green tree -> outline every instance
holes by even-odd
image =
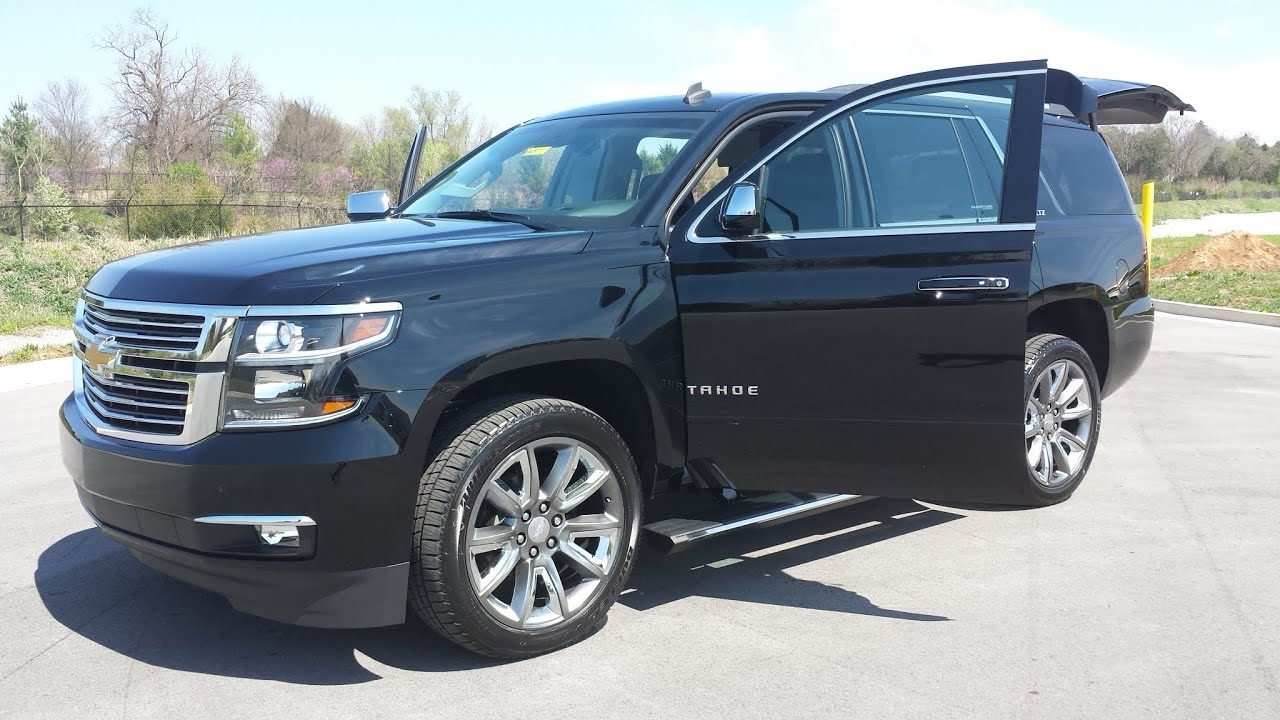
[[[70,206],[71,200],[66,190],[49,178],[42,175],[36,180],[33,190],[34,198],[38,207],[32,209],[32,226],[38,235],[47,238],[55,237],[70,228],[73,223],[73,210]]]
[[[133,230],[141,236],[151,238],[224,236],[232,225],[233,215],[222,206],[223,192],[208,179],[204,171],[196,162],[173,163],[167,168],[165,181],[143,183],[133,201]]]
[[[15,194],[20,198],[25,197],[27,190],[23,176],[25,172],[33,169],[38,171],[43,157],[44,144],[39,123],[31,114],[26,104],[20,96],[11,104],[9,113],[0,125],[0,150],[3,154],[4,167],[14,185]]]
[[[221,136],[221,148],[227,161],[233,164],[243,166],[252,164],[261,157],[258,137],[242,113],[236,112],[230,118]]]

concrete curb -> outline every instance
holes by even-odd
[[[1164,300],[1153,300],[1154,307],[1158,311],[1172,314],[1268,326],[1280,328],[1280,314],[1211,306]]]

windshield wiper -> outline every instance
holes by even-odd
[[[459,219],[482,220],[519,223],[536,230],[560,230],[560,227],[534,220],[527,216],[519,214],[483,209],[447,211],[428,214],[424,216],[446,219]]]

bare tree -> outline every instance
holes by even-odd
[[[274,156],[284,157],[299,164],[314,163],[330,163],[340,161],[348,145],[352,131],[324,107],[311,98],[286,100],[282,98],[277,104],[272,120],[274,140],[269,153]]]
[[[233,112],[244,112],[261,102],[261,89],[254,75],[235,57],[221,68],[198,50],[178,48],[176,34],[150,8],[134,11],[131,26],[117,26],[101,36],[98,46],[114,55],[118,77],[111,84],[114,100],[111,122],[123,138],[145,151],[152,170],[158,170],[180,159],[209,157],[215,149],[222,130]]]
[[[1169,140],[1170,151],[1167,178],[1172,181],[1182,180],[1198,176],[1208,161],[1215,147],[1220,141],[1218,136],[1201,121],[1197,121],[1183,115],[1170,115],[1165,119],[1164,128]]]
[[[54,160],[64,171],[66,184],[73,191],[80,187],[80,181],[84,172],[97,164],[100,147],[100,139],[97,121],[92,115],[89,105],[89,96],[86,88],[75,79],[69,78],[60,83],[56,81],[49,82],[36,104],[36,109],[47,130]]]

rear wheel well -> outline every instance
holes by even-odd
[[[1105,383],[1109,362],[1109,341],[1105,311],[1099,303],[1090,299],[1077,298],[1057,301],[1041,306],[1028,317],[1027,331],[1029,336],[1045,333],[1053,333],[1065,336],[1075,341],[1086,351],[1095,367],[1100,385]]]
[[[653,420],[642,384],[632,370],[619,363],[607,360],[573,360],[536,365],[505,372],[482,379],[466,387],[454,397],[444,412],[448,415],[485,398],[511,394],[535,394],[567,400],[582,405],[604,418],[623,438],[636,461],[642,482],[647,483],[653,476],[651,470],[656,462],[656,445]]]

